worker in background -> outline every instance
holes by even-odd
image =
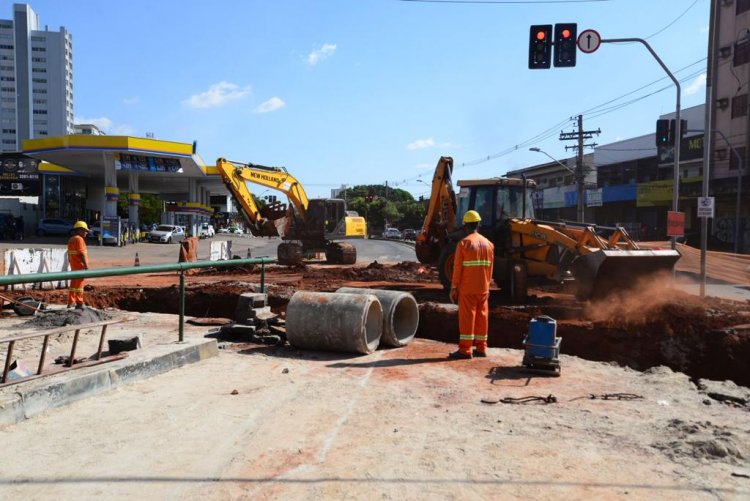
[[[488,307],[489,287],[492,277],[494,261],[494,245],[477,231],[481,218],[478,212],[470,209],[463,217],[463,226],[467,236],[459,242],[455,252],[453,273],[451,283],[450,300],[459,305],[459,349],[448,356],[452,359],[470,359],[474,356],[487,357],[488,319]]]
[[[83,221],[77,221],[73,227],[74,235],[68,240],[67,250],[68,260],[72,271],[87,270],[88,266],[87,246],[85,240],[86,236],[90,231],[88,225]],[[74,305],[76,309],[83,309],[84,303],[84,278],[72,279],[70,282],[67,307],[71,309]]]

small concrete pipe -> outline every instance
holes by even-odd
[[[419,309],[416,301],[411,294],[398,291],[343,287],[337,290],[336,293],[359,294],[370,294],[376,296],[382,305],[383,313],[383,330],[381,343],[388,346],[399,347],[409,344],[413,339],[417,331],[419,320]]]
[[[373,352],[378,346],[382,334],[383,315],[381,304],[374,295],[323,293],[298,291],[292,297],[287,307],[286,318],[286,332],[289,343],[296,348],[325,350],[368,354]]]

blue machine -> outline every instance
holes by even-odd
[[[535,318],[531,320],[527,336],[523,340],[525,351],[522,363],[525,367],[547,374],[555,376],[559,376],[561,372],[559,354],[561,338],[556,337],[556,321],[549,316],[543,315]]]

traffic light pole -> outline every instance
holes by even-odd
[[[643,44],[664,70],[676,86],[675,137],[673,188],[672,210],[678,213],[679,205],[679,173],[681,140],[682,136],[680,111],[681,109],[681,87],[679,82],[651,47],[644,39],[638,38],[621,38],[619,39],[602,39],[600,43],[630,43],[635,42]],[[671,245],[672,249],[676,249],[676,237],[671,237]]]

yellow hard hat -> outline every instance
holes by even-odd
[[[86,222],[82,221],[77,221],[73,226],[74,229],[83,229],[87,231],[87,232],[90,231],[90,230]]]
[[[468,210],[463,217],[463,224],[473,223],[477,223],[481,221],[481,218],[478,212],[473,210]]]

